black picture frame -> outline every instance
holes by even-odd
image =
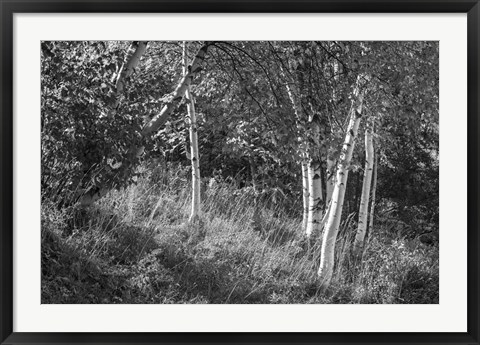
[[[360,344],[382,343],[411,344],[479,344],[479,250],[480,246],[478,233],[479,225],[478,199],[479,191],[479,100],[479,31],[480,4],[478,0],[403,0],[389,1],[375,0],[363,1],[341,0],[234,0],[230,1],[212,0],[153,0],[135,1],[131,0],[109,1],[78,0],[69,2],[52,0],[24,1],[0,0],[1,18],[1,84],[0,101],[2,108],[0,119],[0,247],[0,340],[2,344],[112,344],[229,343],[245,344],[288,343],[296,344],[305,343]],[[13,183],[14,179],[13,164],[13,29],[13,14],[22,12],[37,13],[106,13],[110,12],[121,13],[161,12],[166,13],[183,12],[210,13],[247,12],[267,13],[271,12],[298,13],[309,12],[342,13],[434,13],[445,12],[468,13],[468,223],[468,313],[467,317],[468,329],[466,333],[17,333],[13,332],[13,202]]]

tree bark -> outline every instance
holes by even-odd
[[[337,60],[334,60],[333,63],[333,77],[335,84],[332,91],[332,99],[335,103],[338,101],[338,97],[336,89],[337,89],[337,85],[339,80],[339,65]]]
[[[309,208],[309,187],[308,168],[308,164],[305,160],[301,162],[302,174],[302,186],[303,208],[302,230],[302,232],[306,232],[308,220]]]
[[[301,166],[302,172],[302,191],[303,207],[302,230],[309,238],[309,234],[314,229],[308,228],[309,224],[314,220],[309,218],[311,215],[310,208],[312,204],[311,202],[312,198],[311,193],[312,189],[310,176],[315,175],[310,170],[311,168],[309,160],[309,156],[306,149],[308,145],[307,146],[304,134],[304,130],[301,125],[301,121],[303,112],[298,102],[299,95],[297,90],[293,85],[291,86],[287,81],[286,89],[294,111],[296,120],[295,122],[297,130],[299,150],[302,158]],[[282,67],[281,71],[284,78],[286,77]]]
[[[335,183],[335,173],[334,169],[335,167],[335,163],[333,159],[328,158],[327,161],[327,169],[326,190],[326,205],[329,205],[331,200],[334,187]]]
[[[354,89],[352,103],[349,116],[350,119],[341,153],[337,172],[335,185],[332,196],[332,203],[322,240],[320,264],[318,272],[318,280],[322,288],[328,288],[333,274],[334,256],[335,244],[339,228],[341,218],[346,186],[348,178],[348,172],[358,130],[362,115],[363,100],[365,91],[365,86],[368,79],[360,75],[357,79]]]
[[[309,238],[315,233],[319,233],[322,216],[322,206],[323,197],[321,179],[321,165],[318,150],[320,144],[319,135],[319,129],[317,123],[311,122],[313,129],[313,142],[309,151],[310,159],[308,167],[309,197],[309,209],[307,225],[305,233],[306,237]]]
[[[378,161],[378,156],[375,152],[375,148],[374,151],[375,160],[374,158],[373,178],[372,184],[371,201],[370,212],[368,230],[367,228],[368,234],[369,237],[373,228],[374,218],[375,205],[376,199],[377,177]]]
[[[354,253],[359,254],[363,246],[364,241],[367,228],[368,214],[368,210],[371,184],[373,167],[374,163],[373,140],[371,130],[367,129],[365,132],[365,154],[366,152],[365,166],[362,190],[359,212],[358,226],[354,242]]]
[[[141,59],[147,48],[148,42],[142,42],[134,41],[131,45],[128,50],[123,64],[118,74],[116,82],[116,87],[115,100],[112,106],[113,110],[110,114],[111,117],[114,113],[114,112],[118,107],[120,103],[121,98],[123,94],[126,79],[132,75],[135,69],[138,65]]]
[[[141,134],[144,136],[148,135],[157,130],[167,121],[171,113],[175,107],[182,99],[185,94],[187,87],[202,68],[202,65],[210,43],[206,42],[198,51],[192,63],[188,68],[188,73],[184,75],[162,109],[159,114],[155,115],[144,127]]]
[[[324,214],[322,220],[320,224],[320,230],[322,231],[328,218],[331,209],[332,201],[332,196],[335,184],[335,172],[334,170],[335,166],[335,162],[332,158],[327,158],[326,188],[325,207]]]
[[[198,145],[197,126],[194,101],[190,87],[191,79],[187,79],[187,84],[185,92],[187,107],[189,123],[190,152],[190,156],[192,169],[192,204],[191,213],[189,221],[192,222],[196,221],[201,215],[201,207],[200,186],[201,180],[200,176],[199,155]],[[187,45],[185,41],[183,43],[183,72],[185,77],[188,73],[188,68]]]

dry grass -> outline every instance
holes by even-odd
[[[275,208],[260,205],[258,224],[253,224],[253,192],[248,189],[239,190],[224,182],[211,183],[203,195],[203,218],[198,224],[185,224],[190,212],[190,191],[187,170],[176,167],[168,169],[161,168],[140,178],[137,184],[120,191],[112,191],[91,209],[69,208],[58,211],[55,205],[45,202],[42,206],[42,303],[304,303],[438,303],[438,247],[427,247],[413,240],[394,238],[378,224],[365,250],[362,260],[354,259],[350,253],[353,225],[344,223],[337,244],[336,270],[331,287],[328,291],[318,291],[316,281],[319,259],[319,244],[309,248],[302,237],[299,219],[287,217],[279,203]]]

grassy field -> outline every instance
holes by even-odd
[[[350,248],[354,234],[354,222],[343,222],[337,244],[335,271],[331,287],[326,291],[319,290],[315,279],[319,261],[319,240],[309,246],[303,239],[300,228],[301,220],[283,212],[281,202],[276,206],[257,204],[258,217],[254,217],[253,194],[249,189],[238,189],[227,183],[210,184],[203,196],[203,217],[199,223],[189,225],[190,199],[189,173],[187,169],[173,167],[169,170],[158,169],[139,178],[138,183],[120,191],[112,191],[94,206],[84,210],[76,206],[60,209],[46,198],[42,205],[42,303],[241,303],[363,303],[438,303],[439,297],[438,245],[427,246],[414,239],[407,239],[392,231],[382,219],[380,210],[373,230],[361,259],[353,259]]]

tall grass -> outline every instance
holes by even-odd
[[[331,288],[327,291],[319,291],[316,277],[319,261],[320,240],[312,245],[305,242],[300,229],[301,220],[287,214],[281,200],[275,204],[265,199],[257,204],[258,219],[254,217],[254,193],[250,188],[239,189],[223,181],[207,181],[202,201],[203,217],[199,223],[187,224],[190,208],[189,170],[179,166],[169,165],[152,170],[145,171],[136,184],[119,191],[112,191],[94,206],[84,210],[75,206],[59,210],[57,205],[46,200],[42,205],[42,303],[438,303],[438,248],[425,246],[414,240],[392,237],[379,223],[373,231],[361,260],[352,256],[350,248],[354,227],[351,221],[343,222],[336,248],[336,267]]]

